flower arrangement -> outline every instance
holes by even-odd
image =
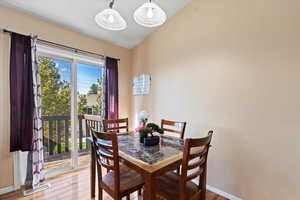
[[[159,143],[159,138],[158,136],[154,136],[153,133],[158,132],[156,133],[162,134],[164,133],[163,129],[160,128],[157,124],[153,123],[148,123],[147,124],[149,115],[146,111],[142,111],[139,115],[139,118],[140,126],[135,129],[136,132],[139,132],[140,140],[140,142],[145,144],[145,145],[149,144],[148,146],[154,145]]]
[[[146,126],[142,125],[138,127],[134,130],[139,133],[140,137],[144,137],[148,136],[148,134],[152,133],[151,129]]]
[[[163,129],[160,128],[157,124],[153,123],[149,123],[145,125],[142,125],[136,128],[135,131],[140,133],[140,137],[144,137],[153,136],[153,133],[156,132],[162,134],[164,133]]]

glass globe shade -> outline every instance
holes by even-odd
[[[139,24],[146,27],[154,27],[162,25],[166,21],[167,17],[166,13],[156,4],[152,2],[148,2],[146,3],[145,3],[140,7],[135,10],[134,15],[134,20]]]
[[[110,30],[118,31],[123,30],[127,27],[127,23],[119,13],[119,12],[113,9],[109,8],[108,8],[99,13],[95,16],[95,20],[98,25],[105,29]]]

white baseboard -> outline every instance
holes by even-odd
[[[207,184],[206,187],[206,189],[217,194],[230,200],[243,200],[240,198],[225,192],[219,189],[214,187]],[[191,180],[196,184],[198,184],[199,180],[198,178]]]
[[[0,195],[3,194],[11,192],[15,190],[15,187],[13,186],[8,186],[10,187],[0,188]]]
[[[212,186],[208,185],[207,186],[207,190],[208,190],[217,194],[223,197],[227,198],[231,200],[243,200],[240,198],[225,192]]]
[[[28,196],[34,194],[34,193],[43,191],[48,189],[52,186],[51,185],[50,183],[46,183],[44,184],[39,184],[36,188],[32,189],[26,190],[23,192],[24,196]]]

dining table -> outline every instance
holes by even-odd
[[[144,177],[145,181],[143,196],[143,200],[154,200],[156,195],[155,191],[156,189],[156,177],[161,175],[169,171],[175,170],[180,166],[183,155],[184,142],[182,139],[174,137],[164,135],[160,136],[160,144],[153,146],[146,146],[140,142],[140,138],[138,132],[130,132],[126,133],[118,133],[118,147],[120,160],[127,166],[135,170],[140,173]],[[91,147],[91,197],[94,198],[95,197],[96,165],[95,150],[92,144]],[[88,140],[92,141],[92,138],[88,138]]]

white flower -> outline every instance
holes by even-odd
[[[142,111],[138,114],[138,118],[139,122],[140,122],[144,121],[148,119],[149,115],[146,111]]]

